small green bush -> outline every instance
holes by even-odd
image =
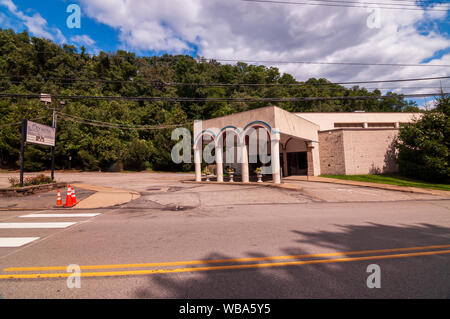
[[[44,184],[55,183],[55,181],[51,179],[52,178],[43,174],[40,174],[40,175],[28,177],[24,178],[24,181],[23,186],[39,185]],[[8,179],[10,183],[11,187],[21,187],[19,178],[15,177],[9,177]]]

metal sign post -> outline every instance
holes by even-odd
[[[20,186],[23,186],[24,180],[24,150],[26,138],[27,119],[23,119],[22,122],[22,131],[20,153]]]
[[[52,146],[51,149],[51,179],[54,180],[54,175],[55,157],[55,146]],[[56,132],[56,110],[54,109],[53,109],[53,115],[52,128],[54,128]],[[56,139],[56,134],[55,137]]]

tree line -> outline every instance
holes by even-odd
[[[88,54],[85,47],[78,48],[72,45],[59,45],[49,40],[31,36],[26,32],[16,33],[10,29],[0,29],[0,92],[27,94],[44,93],[66,95],[101,96],[154,96],[176,98],[234,98],[360,96],[373,96],[382,95],[379,90],[370,91],[364,87],[356,86],[349,88],[335,84],[323,78],[312,78],[304,82],[298,82],[291,74],[281,74],[278,68],[240,63],[230,65],[184,55],[169,55],[141,57],[134,53],[119,50],[114,53],[101,52],[95,55]],[[417,104],[407,101],[393,93],[389,93],[393,98],[378,100],[348,100],[289,102],[226,102],[208,101],[198,102],[132,101],[76,100],[66,101],[62,109],[58,101],[52,101],[63,113],[93,120],[130,126],[143,125],[162,125],[188,123],[198,119],[207,119],[271,105],[275,105],[291,112],[315,111],[320,112],[348,112],[359,110],[375,112],[396,111],[418,111]],[[109,170],[113,169],[140,170],[150,168],[157,170],[192,170],[191,164],[175,165],[171,159],[170,152],[174,142],[170,141],[171,129],[148,130],[124,130],[116,128],[103,128],[59,118],[55,151],[56,169]],[[14,98],[2,98],[0,102],[0,124],[20,122],[24,118],[30,119],[44,117],[37,122],[51,126],[51,111],[36,99]],[[20,125],[0,127],[0,168],[18,168],[20,142]],[[50,168],[50,151],[46,147],[27,145],[25,153],[25,170],[38,171]],[[300,86],[248,86],[238,84],[304,84]],[[219,83],[236,85],[216,86],[188,85],[188,83]],[[187,85],[167,85],[167,83],[183,83]]]

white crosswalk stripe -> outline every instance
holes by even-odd
[[[6,248],[15,247],[20,247],[31,242],[36,240],[40,238],[41,237],[0,237],[0,247]]]
[[[0,248],[15,248],[23,246],[42,238],[40,237],[13,237],[15,236],[8,237],[9,230],[14,231],[14,235],[18,235],[17,230],[24,229],[63,229],[77,224],[78,222],[56,222],[62,218],[91,218],[100,215],[100,213],[43,213],[47,211],[43,211],[14,217],[15,218],[44,218],[47,222],[0,222],[0,229],[3,229],[1,235],[6,237],[0,237]]]
[[[0,229],[9,229],[40,228],[66,228],[75,224],[77,223],[75,222],[44,222],[42,223],[0,223]]]
[[[93,217],[94,217],[100,214],[98,213],[91,213],[93,214],[87,213],[81,213],[77,214],[31,214],[19,216],[21,218],[64,218]]]

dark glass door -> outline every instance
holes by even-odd
[[[288,174],[291,175],[307,175],[307,152],[291,152],[287,154],[288,170]]]

